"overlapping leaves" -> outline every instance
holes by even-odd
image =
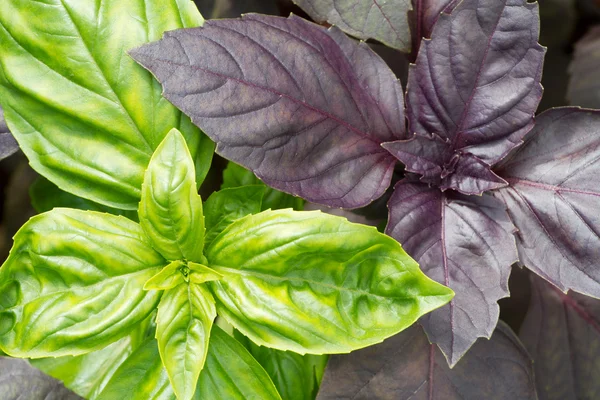
[[[0,347],[11,355],[32,358],[84,354],[108,346],[128,333],[157,310],[156,339],[161,361],[152,360],[149,374],[132,374],[129,380],[142,379],[134,385],[149,386],[132,396],[167,394],[170,389],[180,399],[207,398],[216,378],[220,380],[229,361],[258,369],[270,383],[270,378],[240,344],[230,344],[217,333],[216,355],[211,357],[213,321],[218,313],[254,342],[274,348],[312,354],[347,352],[379,342],[411,325],[417,318],[451,300],[453,292],[426,277],[398,243],[370,227],[353,224],[344,219],[316,212],[297,212],[290,209],[247,215],[260,210],[262,186],[233,188],[214,194],[205,211],[211,212],[207,226],[213,238],[204,249],[205,223],[201,200],[196,191],[194,161],[180,132],[173,128],[157,148],[146,171],[139,208],[140,225],[121,216],[88,211],[55,208],[30,220],[17,235],[11,255],[0,271]],[[263,382],[251,383],[244,390],[229,381],[219,383],[227,398],[247,398],[246,392],[271,390]],[[113,380],[121,374],[117,371],[109,383],[101,378],[94,388],[80,390],[103,398],[115,390],[132,390]],[[118,369],[126,371],[138,362],[143,364],[153,349],[145,347],[131,355]],[[244,209],[239,196],[250,193],[258,196],[254,205]],[[206,383],[201,375],[206,368],[211,377]]]
[[[346,39],[336,28],[324,29],[295,17],[286,19],[254,15],[235,20],[208,22],[203,28],[167,33],[162,40],[133,51],[132,56],[163,82],[164,96],[187,114],[217,142],[217,152],[253,170],[266,184],[319,203],[350,208],[362,206],[380,196],[389,184],[392,167],[399,159],[412,174],[399,184],[389,204],[391,217],[386,231],[402,243],[433,279],[456,288],[458,294],[451,304],[431,314],[424,323],[429,337],[438,344],[453,366],[479,336],[490,337],[498,319],[497,299],[508,295],[507,282],[511,264],[517,260],[513,226],[502,203],[482,193],[510,184],[491,168],[519,144],[533,125],[533,116],[541,96],[540,77],[544,50],[537,42],[539,27],[538,6],[525,0],[465,0],[461,2],[417,2],[417,35],[432,36],[424,41],[409,75],[406,105],[409,132],[405,129],[403,97],[397,81],[378,57],[363,45]],[[328,2],[310,2],[322,7]]]

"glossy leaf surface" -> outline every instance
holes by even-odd
[[[118,215],[122,215],[134,221],[138,220],[137,212],[132,210],[122,210],[110,207],[85,199],[64,191],[59,188],[54,184],[45,178],[40,176],[33,183],[30,187],[29,192],[31,203],[35,210],[40,213],[46,212],[56,208],[69,208],[102,212]]]
[[[221,189],[232,188],[251,185],[260,185],[264,187],[264,193],[261,210],[292,208],[299,211],[303,209],[304,201],[301,197],[295,197],[267,186],[250,171],[243,167],[230,161],[223,172],[223,181]]]
[[[598,262],[600,251],[600,215],[598,211],[600,192],[598,181],[600,174],[600,112],[570,108],[549,110],[537,117],[535,129],[531,132],[523,146],[499,168],[498,173],[510,183],[510,187],[494,192],[495,196],[503,200],[507,206],[509,214],[519,232],[516,236],[520,261],[528,268],[565,291],[570,289],[600,298],[600,270]]]
[[[317,22],[326,22],[337,26],[348,34],[364,40],[372,38],[392,47],[405,52],[409,52],[411,47],[409,25],[406,15],[411,8],[411,0],[295,0],[295,2]]]
[[[600,65],[600,27],[594,27],[580,40],[577,42],[573,59],[569,68],[570,77],[567,96],[570,104],[584,107],[595,108],[600,108],[600,74],[598,68]]]
[[[413,54],[416,54],[421,42],[422,38],[430,38],[435,24],[439,18],[442,12],[449,14],[459,1],[457,0],[412,0],[413,9],[409,13],[409,20],[411,24],[412,38],[413,47],[412,50]]]
[[[428,279],[395,240],[380,233],[373,227],[349,223],[346,219],[318,212],[296,212],[288,210],[262,212],[236,221],[214,240],[206,252],[209,265],[225,277],[211,284],[219,315],[224,317],[237,329],[256,343],[283,350],[315,354],[347,352],[379,342],[409,326],[422,315],[448,302],[453,296],[452,291]]]
[[[68,388],[86,399],[95,399],[103,389],[119,367],[144,341],[147,325],[142,323],[129,335],[115,342],[100,350],[75,357],[68,356],[64,357],[38,359],[30,361],[33,366],[64,383]]]
[[[175,0],[163,4],[152,0],[134,1],[108,0],[104,1],[54,0],[39,2],[24,2],[20,0],[6,0],[0,4],[0,40],[3,44],[0,65],[3,73],[0,77],[0,96],[9,126],[34,168],[64,190],[115,208],[136,209],[140,198],[140,189],[146,167],[153,151],[171,128],[178,127],[184,134],[194,155],[198,180],[202,180],[209,167],[214,147],[187,119],[161,96],[161,89],[149,73],[138,66],[125,51],[158,38],[166,30],[200,25],[203,20],[190,0]]]
[[[178,261],[172,261],[144,284],[144,290],[167,290],[175,287],[185,282],[184,275],[180,270],[186,266],[185,262],[177,260]]]
[[[65,388],[61,382],[49,376],[34,368],[25,360],[13,359],[5,357],[0,357],[0,392],[3,400],[37,399],[52,400],[78,400],[83,399],[71,391]]]
[[[194,394],[200,373],[203,369],[209,345],[210,332],[216,315],[214,299],[208,290],[202,285],[192,283],[179,285],[166,291],[163,295],[158,307],[156,336],[162,361],[166,369],[173,389],[179,400],[190,400]]]
[[[261,210],[262,202],[265,191],[265,187],[260,185],[254,185],[235,188],[226,188],[212,194],[207,200],[204,205],[204,211],[206,218],[205,222],[207,230],[205,240],[205,246],[209,246],[212,241],[228,226],[236,220],[245,216],[259,213]]]
[[[9,130],[4,119],[4,113],[2,108],[0,105],[0,160],[1,160],[13,154],[19,150],[19,146],[15,139]]]
[[[166,372],[161,360],[156,340],[150,339],[143,344],[121,365],[105,388],[95,400],[113,400],[117,399],[140,400],[176,400]]]
[[[435,25],[431,39],[423,42],[416,61],[410,70],[407,93],[407,114],[411,140],[396,142],[386,146],[411,171],[422,175],[425,182],[447,189],[453,189],[465,194],[478,194],[507,184],[491,172],[489,166],[495,164],[521,143],[523,137],[533,126],[533,116],[541,97],[542,89],[540,82],[544,50],[537,42],[539,34],[538,5],[524,0],[464,0],[450,14],[442,14]]]
[[[165,262],[151,247],[138,224],[121,217],[87,211],[64,209],[56,209],[35,217],[22,227],[15,237],[15,242],[9,257],[0,270],[1,292],[6,293],[0,308],[0,347],[11,356],[34,358],[84,354],[104,347],[130,332],[131,328],[144,319],[156,308],[159,298],[157,292],[147,292],[142,289],[145,282],[156,273]]]
[[[593,399],[600,397],[600,300],[595,299],[572,292],[566,295],[553,286],[539,278],[532,275],[532,295],[528,311],[519,336],[535,361],[535,376],[540,400],[585,399]]]
[[[319,387],[320,381],[317,376],[322,377],[328,357],[324,355],[302,355],[288,351],[282,351],[256,345],[250,340],[236,331],[237,335],[235,336],[246,348],[265,370],[269,375],[283,399],[290,400],[314,400]]]
[[[401,85],[385,63],[365,43],[357,44],[336,28],[326,29],[295,16],[284,18],[249,14],[240,19],[209,21],[201,28],[168,32],[161,41],[146,45],[131,52],[133,58],[151,71],[163,85],[165,97],[193,119],[217,144],[217,153],[250,169],[269,186],[326,205],[350,208],[361,207],[381,196],[389,185],[395,159],[379,145],[383,142],[397,140],[404,136],[404,107]]]
[[[218,326],[212,328],[208,356],[198,384],[198,398],[203,400],[216,399],[241,400],[251,399],[270,400],[282,400],[269,376],[261,366],[241,344],[221,330]]]
[[[513,233],[514,227],[510,221],[502,203],[487,195],[480,197],[443,193],[435,187],[431,188],[424,184],[401,181],[396,186],[394,194],[389,202],[390,216],[386,232],[403,244],[404,249],[415,258],[424,272],[431,278],[453,289],[457,295],[449,304],[425,316],[421,320],[431,341],[438,344],[452,367],[475,342],[478,337],[489,337],[496,326],[499,314],[498,299],[508,296],[508,280],[512,264],[518,260]]]
[[[440,352],[427,339],[421,328],[417,325],[385,341],[381,344],[346,355],[331,356],[317,400],[339,400],[344,399],[367,400],[407,400],[411,399],[448,400],[477,400],[536,399],[532,361],[514,333],[505,324],[500,323],[489,341],[481,338],[454,368],[450,369]]]
[[[173,128],[157,148],[151,159],[145,175],[139,207],[140,224],[156,250],[170,261],[184,259],[201,262],[203,258],[204,236],[205,232],[202,205],[202,200],[198,194],[196,186],[193,160],[184,138],[179,131]]]

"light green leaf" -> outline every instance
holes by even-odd
[[[40,176],[33,183],[30,187],[29,192],[32,206],[39,213],[47,212],[55,208],[70,208],[110,213],[116,215],[122,215],[134,221],[138,221],[138,216],[136,211],[128,210],[122,210],[102,205],[93,201],[85,199],[64,191],[59,188],[54,184],[45,178]]]
[[[144,285],[144,290],[167,290],[175,287],[185,282],[184,276],[181,271],[181,268],[185,267],[185,262],[177,260],[170,263],[154,276],[147,281]]]
[[[184,138],[179,131],[172,129],[158,147],[152,157],[145,175],[139,207],[140,224],[158,252],[170,261],[184,259],[201,262],[203,258],[204,236],[205,232],[201,198],[198,194],[194,176],[194,164]]]
[[[191,262],[189,261],[187,265],[190,271],[190,282],[199,284],[211,281],[219,280],[223,278],[223,275],[209,268],[204,265]]]
[[[204,204],[204,212],[206,219],[206,226],[207,230],[205,238],[205,247],[208,247],[211,242],[228,226],[236,220],[245,216],[258,213],[261,211],[262,200],[265,192],[265,186],[260,185],[247,186],[223,189],[214,193],[208,198]]]
[[[246,347],[250,353],[268,373],[279,392],[282,397],[287,400],[314,400],[319,387],[320,381],[317,376],[322,376],[328,359],[327,355],[302,355],[288,351],[283,351],[257,345],[237,331],[235,331],[235,338]]]
[[[166,372],[160,358],[156,340],[150,339],[143,344],[121,365],[97,398],[92,400],[115,400],[119,399],[128,400],[176,400]]]
[[[144,321],[135,328],[132,333],[100,350],[74,357],[69,356],[63,357],[31,360],[31,364],[49,375],[63,382],[68,388],[86,399],[94,399],[103,389],[121,364],[145,341],[148,322]]]
[[[232,162],[229,162],[223,173],[223,182],[221,189],[238,187],[250,185],[260,185],[265,187],[265,192],[262,204],[262,210],[292,208],[296,210],[302,210],[304,206],[304,200],[300,198],[278,191],[267,186],[250,171],[239,165]]]
[[[0,270],[0,279],[7,293],[0,309],[0,347],[11,356],[35,358],[84,354],[104,347],[129,333],[132,327],[144,319],[155,309],[160,297],[160,292],[147,292],[143,290],[144,283],[159,271],[165,260],[153,250],[138,224],[123,217],[94,212],[58,208],[37,216],[23,226],[15,236],[14,245],[8,258]]]
[[[145,170],[153,151],[172,127],[182,130],[194,157],[198,184],[202,181],[209,168],[215,146],[190,121],[161,96],[161,87],[152,76],[129,57],[127,51],[148,42],[158,40],[166,30],[200,25],[204,21],[190,0],[159,1],[155,0],[128,1],[116,0],[51,0],[39,1],[1,0],[0,5],[0,96],[7,124],[36,171],[45,176],[64,190],[111,207],[135,210],[140,198],[140,190]]]
[[[201,372],[205,362],[209,343],[210,333],[216,313],[214,300],[208,289],[201,285],[192,283],[178,286],[165,292],[158,307],[156,336],[162,361],[167,371],[172,386],[179,400],[188,400],[192,398]]]
[[[452,291],[428,278],[420,271],[416,262],[408,256],[394,239],[380,233],[373,227],[350,223],[346,219],[318,212],[297,212],[290,210],[268,211],[238,220],[219,235],[206,250],[209,266],[225,276],[222,280],[210,283],[217,302],[218,313],[257,344],[304,354],[343,353],[378,343],[413,324],[420,316],[447,303],[454,296]]]
[[[199,399],[256,400],[282,400],[276,388],[267,373],[245,348],[240,343],[217,326],[212,330],[208,356],[198,384],[197,393]]]

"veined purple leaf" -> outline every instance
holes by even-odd
[[[532,274],[532,294],[528,312],[521,328],[519,335],[525,346],[535,361],[534,365],[536,384],[540,400],[589,399],[600,399],[600,301],[595,299],[572,292],[565,294],[553,286]]]
[[[19,146],[12,134],[10,132],[4,119],[4,113],[2,108],[0,105],[0,160],[1,160],[13,154],[19,150]]]
[[[412,54],[416,55],[418,52],[422,38],[430,38],[435,23],[439,18],[441,13],[444,12],[449,14],[459,1],[460,0],[412,0],[413,10],[409,11],[408,15],[411,28],[412,42]]]
[[[519,149],[499,167],[497,172],[510,183],[510,187],[494,191],[494,195],[505,202],[510,216],[518,230],[517,241],[520,261],[528,268],[552,283],[564,291],[571,289],[600,298],[600,112],[575,108],[551,109],[537,117],[536,126]]]
[[[356,43],[334,27],[328,30],[295,16],[284,18],[249,14],[240,19],[208,21],[204,27],[167,32],[162,40],[141,47],[131,52],[133,58],[152,72],[163,85],[164,96],[185,113],[217,143],[217,153],[250,169],[267,184],[277,189],[329,206],[352,208],[361,207],[382,195],[389,185],[395,160],[380,144],[402,138],[404,134],[403,96],[400,84],[384,62],[364,43]]]
[[[348,34],[364,40],[372,38],[392,47],[408,53],[411,47],[409,24],[407,18],[411,5],[410,0],[292,0],[297,4],[317,22],[328,22],[337,26]]]
[[[532,362],[516,335],[501,321],[490,340],[479,340],[458,364],[454,368],[450,369],[439,351],[428,341],[421,328],[416,325],[378,345],[356,351],[348,355],[335,355],[331,357],[327,367],[317,400],[415,400],[419,399],[440,400],[476,400],[536,399]]]
[[[539,31],[538,5],[522,0],[463,0],[450,15],[442,14],[435,24],[431,39],[423,42],[415,65],[411,66],[407,94],[407,113],[411,137],[430,137],[434,135],[446,141],[443,153],[438,154],[438,168],[442,171],[440,180],[453,174],[462,157],[476,156],[489,167],[505,157],[509,151],[520,144],[524,136],[533,126],[533,116],[542,95],[540,82],[544,50],[537,42]],[[446,186],[466,194],[480,194],[489,186],[491,171],[484,174],[478,169],[463,177],[459,176],[449,180]],[[387,147],[402,161],[407,162],[404,154],[414,147],[411,142],[403,141]],[[409,171],[422,174],[430,171],[430,166],[414,162]],[[492,181],[501,182],[495,176]]]
[[[502,203],[489,196],[467,196],[450,193],[443,193],[437,188],[405,180],[399,182],[389,203],[389,221],[385,232],[399,241],[407,252],[417,261],[425,275],[455,290],[455,297],[449,304],[426,315],[420,321],[424,326],[430,340],[438,345],[446,357],[450,365],[454,366],[479,337],[490,337],[498,321],[499,311],[497,300],[508,296],[508,280],[512,263],[518,261],[513,234],[514,228],[508,217]]]
[[[570,77],[567,94],[570,104],[585,107],[600,108],[600,26],[596,26],[589,31],[576,45],[573,59],[569,68]]]

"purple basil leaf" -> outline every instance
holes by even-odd
[[[293,0],[314,20],[320,22],[327,22],[337,26],[348,34],[364,40],[372,38],[381,42],[388,46],[408,53],[411,47],[409,24],[407,18],[411,5],[409,0]]]
[[[489,196],[467,196],[450,193],[443,193],[437,188],[404,180],[399,182],[389,203],[389,221],[385,232],[399,241],[407,252],[419,263],[422,270],[431,278],[453,289],[456,295],[449,304],[432,312],[421,319],[430,340],[439,346],[452,367],[475,342],[478,337],[489,337],[495,328],[499,314],[498,299],[509,296],[508,281],[512,263],[517,261],[513,226],[508,217],[502,203]]]
[[[207,19],[227,18],[238,17],[244,14],[252,12],[267,14],[278,14],[279,11],[275,0],[198,0],[194,0],[201,14]]]
[[[0,357],[0,399],[6,400],[84,400],[69,390],[59,381],[43,373],[30,365],[26,360],[4,357]]]
[[[494,195],[505,202],[510,216],[519,232],[516,237],[520,261],[528,268],[552,283],[564,291],[571,289],[600,298],[600,111],[582,110],[578,108],[560,108],[547,111],[537,117],[535,128],[528,136],[523,146],[501,165],[497,172],[510,183],[510,187],[494,191]]]
[[[412,0],[413,9],[408,13],[411,30],[412,40],[412,54],[416,55],[418,52],[422,38],[430,38],[435,23],[443,12],[450,14],[452,9],[458,4],[459,0]]]
[[[567,96],[570,104],[585,107],[600,108],[600,26],[596,26],[589,31],[576,45],[573,59],[569,68],[570,77]]]
[[[427,137],[435,135],[447,141],[447,149],[436,157],[444,161],[438,165],[444,176],[454,174],[456,159],[472,154],[489,166],[498,162],[512,149],[520,144],[524,135],[533,127],[533,116],[542,94],[540,82],[544,50],[537,42],[539,31],[538,6],[525,0],[463,0],[450,15],[442,14],[435,24],[431,39],[423,42],[415,65],[411,66],[407,94],[407,113],[411,134]],[[472,170],[468,175],[450,180],[448,187],[469,194],[480,194],[482,188],[489,187],[490,175],[473,174]],[[401,149],[414,146],[404,141],[395,144],[395,155],[405,163]],[[409,170],[420,174],[431,169],[417,164]],[[468,165],[475,165],[469,160]]]
[[[517,399],[521,400],[536,399],[532,362],[516,335],[501,321],[490,340],[479,340],[458,364],[453,369],[449,368],[442,355],[434,346],[429,343],[421,328],[416,325],[378,345],[356,351],[348,355],[335,355],[331,357],[327,367],[317,400],[416,400],[420,399],[439,400],[496,400]]]
[[[12,134],[10,132],[6,124],[4,117],[4,113],[2,108],[0,105],[0,160],[1,160],[17,152],[19,148],[19,146]]]
[[[336,207],[355,208],[363,206],[382,195],[389,185],[396,160],[379,144],[403,138],[404,132],[403,96],[400,84],[386,65],[365,43],[356,43],[334,27],[328,30],[295,16],[284,18],[249,14],[240,19],[207,21],[205,27],[167,32],[162,40],[131,51],[133,58],[152,72],[163,85],[165,97],[185,113],[217,143],[217,152],[227,158],[250,169],[268,185],[314,202]]]
[[[532,275],[532,293],[529,309],[520,331],[520,338],[534,359],[535,379],[540,400],[591,399],[600,399],[600,300],[595,299],[572,292],[567,295],[541,279]]]

